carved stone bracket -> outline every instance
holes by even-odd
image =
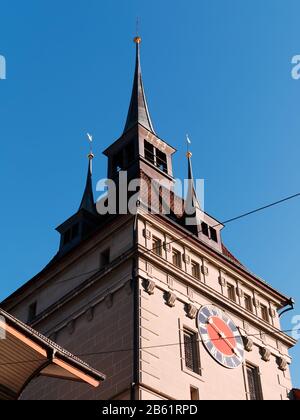
[[[177,296],[172,292],[167,292],[166,295],[166,304],[171,307],[174,307],[177,299]]]
[[[144,282],[144,288],[146,292],[150,295],[153,295],[154,294],[156,285],[154,281],[149,279]]]
[[[288,367],[288,363],[286,359],[282,357],[281,357],[277,358],[277,360],[278,368],[283,371],[286,371]]]
[[[263,360],[267,362],[269,362],[271,358],[271,352],[268,348],[264,347],[261,347],[260,350],[261,355],[262,359]]]
[[[187,316],[191,319],[195,319],[197,314],[197,308],[192,304],[187,304],[186,309]]]
[[[251,352],[253,349],[253,344],[254,344],[252,339],[246,336],[242,336],[243,341],[245,350],[249,352]]]

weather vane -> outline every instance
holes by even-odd
[[[93,153],[93,136],[89,133],[87,133],[87,137],[89,142],[90,147],[90,151],[88,155],[88,158],[91,160],[95,157]]]
[[[141,18],[137,17],[136,22],[136,35],[134,39],[134,41],[136,44],[140,44],[141,42],[141,38],[139,34],[140,32],[140,19]]]
[[[190,158],[192,157],[192,154],[190,150],[191,141],[188,134],[186,134],[187,151],[187,157]]]

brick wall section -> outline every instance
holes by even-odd
[[[147,184],[147,188],[145,191],[142,187],[141,191],[141,195],[142,201],[150,207],[152,203],[152,205],[155,209],[159,209],[160,213],[163,210],[160,204],[161,200],[168,204],[170,203],[170,207],[171,211],[175,213],[179,218],[183,216],[184,210],[184,201],[173,192],[162,186],[159,190],[159,185],[160,184],[156,183],[157,187],[155,191],[156,192],[152,191],[151,184],[151,180],[148,175],[146,175],[142,170],[140,173],[140,178]]]

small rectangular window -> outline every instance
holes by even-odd
[[[182,264],[181,258],[181,254],[178,250],[174,249],[172,251],[172,261],[175,266],[181,268]]]
[[[199,389],[195,387],[191,386],[190,388],[190,392],[191,400],[199,400]]]
[[[246,366],[247,375],[248,391],[249,399],[252,400],[262,400],[261,384],[259,372],[258,368],[248,365]]]
[[[107,249],[103,251],[100,256],[100,268],[103,268],[110,264],[110,249]]]
[[[167,158],[166,154],[157,149],[156,150],[156,166],[162,171],[166,173],[168,172],[167,165]]]
[[[162,256],[162,241],[158,238],[153,236],[152,239],[152,251],[157,255]]]
[[[209,229],[207,223],[203,222],[201,224],[201,230],[204,235],[208,237],[209,235]]]
[[[195,261],[191,261],[191,264],[192,276],[198,279],[200,279],[200,265],[196,262]]]
[[[235,288],[233,285],[229,284],[227,284],[227,295],[229,299],[235,302],[236,301]]]
[[[211,227],[210,228],[210,235],[211,239],[215,242],[218,242],[217,233],[216,229],[215,229]]]
[[[153,145],[147,141],[145,139],[144,144],[144,151],[145,159],[149,161],[150,163],[154,164],[155,162],[155,156],[154,151],[155,149]]]
[[[184,346],[185,364],[186,368],[198,374],[200,374],[200,364],[198,346],[198,337],[197,333],[188,330],[184,330]]]
[[[253,312],[253,308],[251,296],[250,296],[246,294],[244,296],[244,302],[246,310],[247,310],[251,312]]]
[[[268,309],[266,306],[262,305],[261,306],[261,316],[264,321],[269,322],[269,318]]]
[[[32,322],[35,317],[36,317],[37,311],[37,303],[36,301],[34,302],[33,303],[29,305],[28,312],[28,323]]]

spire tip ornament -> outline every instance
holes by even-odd
[[[137,36],[134,38],[134,43],[139,44],[140,44],[142,40],[141,37]]]
[[[192,156],[192,152],[190,150],[191,141],[188,134],[186,134],[186,138],[187,150],[186,156],[189,160]]]
[[[88,155],[87,155],[89,160],[95,159],[94,158],[95,156],[93,152],[93,136],[91,134],[87,133],[87,137],[90,145],[90,151]]]

